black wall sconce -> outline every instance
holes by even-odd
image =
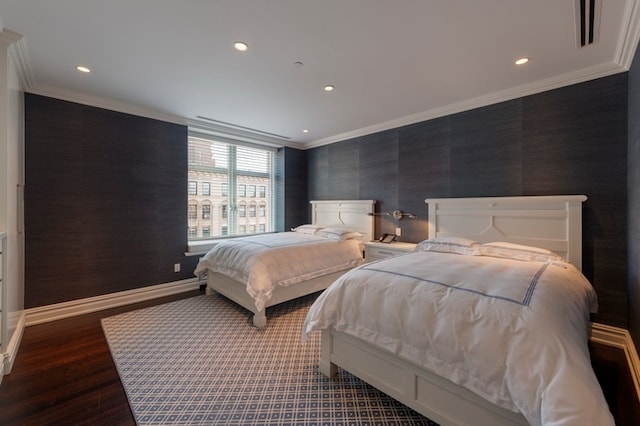
[[[377,213],[367,213],[368,215],[373,216],[391,216],[395,219],[399,220],[406,216],[407,217],[411,219],[417,219],[417,216],[411,213],[407,213],[403,212],[400,210],[394,210],[393,212]]]

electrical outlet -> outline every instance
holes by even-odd
[[[181,268],[181,264],[180,263],[176,263],[175,265],[174,263],[174,272],[180,272]]]
[[[396,227],[395,233],[397,236],[401,236],[401,229],[400,227]]]

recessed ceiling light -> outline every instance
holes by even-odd
[[[335,88],[335,86],[331,85],[326,85],[325,87],[324,85],[324,90],[328,92],[330,92],[334,90]]]
[[[90,69],[89,68],[84,66],[79,65],[75,67],[77,68],[76,69],[81,72],[85,73],[89,73],[90,71]]]
[[[236,49],[240,51],[245,51],[248,49],[248,45],[245,43],[240,41],[236,41],[234,44],[235,49]]]
[[[305,133],[309,133],[309,129],[303,129],[302,132]]]
[[[522,57],[524,58],[517,59],[515,62],[516,65],[522,65],[528,63],[530,59],[526,57]]]

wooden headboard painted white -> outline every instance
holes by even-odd
[[[321,226],[328,227],[332,226],[349,228],[364,235],[359,239],[364,242],[371,241],[374,237],[374,217],[367,214],[374,213],[376,200],[315,200],[310,202],[312,206],[312,223]]]
[[[561,196],[484,197],[474,198],[450,198],[426,199],[429,215],[429,238],[452,236],[468,238],[482,243],[500,241],[545,248],[554,252],[567,259],[579,269],[582,269],[582,203],[588,198],[582,194]]]

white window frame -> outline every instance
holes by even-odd
[[[200,247],[209,243],[214,243],[218,239],[239,236],[240,226],[245,224],[247,211],[244,218],[240,218],[238,213],[241,200],[238,191],[240,185],[244,185],[246,190],[252,186],[260,190],[260,197],[264,186],[266,192],[265,197],[266,222],[260,228],[259,233],[275,232],[275,213],[276,193],[275,168],[277,148],[233,140],[226,138],[189,131],[189,154],[197,148],[192,146],[192,138],[213,142],[219,149],[222,144],[227,144],[228,150],[223,162],[216,159],[208,164],[197,164],[197,158],[193,165],[189,157],[189,181],[195,180],[196,172],[203,182],[208,182],[211,187],[222,188],[219,194],[215,191],[210,191],[211,221],[195,226],[210,226],[210,237],[202,237],[203,231],[198,229],[197,238],[192,238],[193,232],[188,233],[189,251],[198,251]],[[243,166],[236,162],[245,158],[250,159],[254,152],[250,149],[257,149],[256,164],[251,161],[245,164],[248,170],[243,170]],[[261,151],[267,154],[268,170],[262,171],[260,165]],[[219,174],[226,175],[227,181],[223,182],[210,177],[207,172],[213,173],[214,168]],[[223,205],[227,205],[227,217],[222,217]],[[212,153],[209,158],[215,157],[216,149],[212,148]],[[220,212],[219,216],[212,213],[214,209]],[[197,195],[206,199],[207,195]],[[194,222],[188,225],[194,227]],[[204,200],[198,204],[208,201]]]

